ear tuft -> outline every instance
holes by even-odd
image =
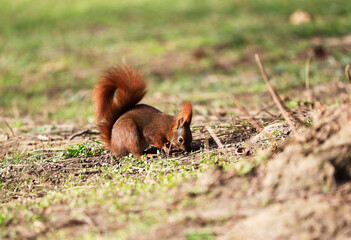
[[[181,116],[184,118],[184,122],[189,124],[189,125],[191,124],[192,116],[192,106],[190,102],[186,102],[183,106],[183,108],[180,115]]]
[[[183,127],[184,123],[184,118],[178,118],[175,122],[175,129],[179,129],[179,128]]]
[[[192,106],[190,102],[186,102],[183,106],[182,110],[178,116],[177,117],[173,125],[173,130],[176,129],[182,128],[183,127],[185,123],[189,125],[190,126],[192,118]]]

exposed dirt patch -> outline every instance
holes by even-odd
[[[116,159],[105,151],[91,155],[66,157],[65,154],[70,153],[70,145],[77,144],[89,147],[98,136],[80,136],[71,141],[68,137],[73,134],[73,130],[59,135],[54,132],[46,131],[38,133],[23,134],[17,137],[12,137],[6,141],[4,147],[6,151],[3,156],[8,160],[0,163],[1,197],[2,205],[15,200],[33,199],[45,196],[51,192],[64,191],[76,188],[90,188],[103,183],[105,179],[114,177],[105,170],[111,168],[115,169],[122,168],[128,160],[121,158]],[[78,217],[73,217],[69,205],[69,201],[62,201],[54,204],[48,208],[44,208],[34,213],[41,216],[41,220],[37,220],[27,227],[24,216],[16,216],[16,224],[12,224],[12,219],[6,221],[8,231],[15,233],[17,237],[28,239],[34,239],[40,236],[50,236],[51,232],[62,231],[71,236],[80,236],[89,231],[101,234],[118,229],[126,227],[125,223],[110,221],[106,222],[107,216],[103,209],[97,208],[82,209]],[[217,144],[213,138],[217,137],[225,149],[220,150],[222,157],[217,164],[227,161],[231,161],[232,157],[245,157],[251,154],[250,146],[245,143],[258,132],[246,120],[237,117],[235,120],[236,124],[220,124],[215,126],[203,125],[195,127],[193,135],[192,153],[186,155],[175,149],[170,157],[161,152],[156,158],[164,158],[170,161],[181,160],[181,167],[190,166],[194,168],[199,168],[199,160],[203,154],[213,153],[217,154],[219,150]],[[234,176],[235,172],[224,174],[220,171],[216,171],[213,177],[211,172],[206,178],[199,180],[201,186],[206,192],[218,185],[218,179],[222,179],[221,182],[226,182]],[[127,172],[120,173],[122,177],[138,179],[142,182],[156,183],[151,179],[147,177],[148,171],[140,166],[131,167]],[[165,209],[170,212],[177,209],[184,196],[189,196],[188,187],[182,186],[178,187],[177,197],[172,205],[165,205]],[[9,161],[15,157],[17,151],[21,153],[21,158],[26,160],[22,163],[11,164]],[[261,120],[264,126],[280,120],[275,118]],[[142,210],[134,209],[131,214],[142,214]],[[194,192],[190,194],[192,198],[202,193]],[[155,149],[151,148],[147,152],[156,153]],[[148,165],[152,165],[153,159],[148,159]],[[214,135],[208,132],[209,127],[213,130]],[[38,136],[45,136],[45,140],[40,140]],[[168,171],[177,172],[176,168]]]
[[[219,110],[213,117],[217,124],[205,124],[194,126],[192,152],[187,155],[175,149],[170,157],[161,152],[156,158],[163,158],[169,161],[181,160],[181,167],[198,168],[201,157],[204,153],[213,153],[219,156],[218,164],[238,158],[243,159],[244,166],[228,171],[217,168],[176,187],[168,193],[173,197],[172,202],[159,207],[171,214],[167,222],[154,228],[148,235],[132,236],[131,239],[186,239],[199,232],[220,239],[346,239],[350,237],[351,216],[345,213],[350,212],[351,190],[351,129],[351,102],[345,102],[336,106],[327,108],[322,105],[316,108],[313,119],[308,105],[302,105],[295,115],[312,118],[313,128],[300,128],[301,139],[297,141],[290,137],[290,128],[276,112],[262,111],[253,116],[265,128],[259,134],[246,119],[222,114]],[[97,135],[83,135],[69,141],[70,135],[81,130],[56,126],[56,130],[41,130],[22,134],[15,131],[16,137],[7,137],[0,146],[1,158],[7,160],[0,163],[1,199],[3,204],[19,199],[41,198],[51,192],[68,190],[75,187],[84,189],[97,186],[106,179],[113,178],[106,169],[119,169],[129,160],[113,158],[106,150],[69,157],[64,154],[70,153],[69,146],[73,144],[94,145]],[[71,236],[80,236],[90,231],[103,234],[127,227],[126,222],[120,223],[115,219],[107,222],[108,215],[103,209],[96,207],[81,209],[79,216],[72,215],[68,200],[54,204],[35,213],[44,218],[27,227],[22,216],[17,216],[15,225],[11,219],[5,222],[10,232],[16,232],[19,237],[27,239],[34,239],[40,236],[47,236],[56,231],[63,231]],[[345,98],[350,92],[349,86],[343,83],[330,83],[323,86],[315,86],[316,98],[324,94],[338,92]],[[122,177],[138,179],[142,182],[155,184],[154,180],[147,178],[148,172],[145,168],[133,166],[126,172],[120,173]],[[137,207],[127,211],[142,217],[144,210]],[[23,162],[11,164],[19,152]],[[267,149],[264,154],[252,155],[262,149]],[[214,138],[217,138],[224,148],[220,149]],[[147,165],[151,165],[155,159],[147,159]],[[180,169],[176,168],[167,170],[175,172]],[[233,109],[223,109],[223,112],[233,111]],[[152,147],[148,152],[157,153]],[[209,133],[208,127],[212,129],[214,134]]]
[[[351,102],[347,102],[335,107],[331,107],[318,113],[314,118],[314,125],[304,133],[301,141],[289,145],[277,156],[272,155],[265,168],[257,168],[244,177],[239,177],[233,172],[224,172],[219,169],[208,172],[201,177],[179,187],[174,195],[178,196],[173,204],[177,205],[185,195],[191,195],[197,201],[198,205],[189,207],[188,211],[181,220],[171,217],[167,223],[157,228],[147,236],[139,236],[139,239],[185,239],[190,233],[206,228],[209,233],[219,239],[351,239],[351,217],[350,213],[351,193],[351,176],[350,172],[351,160]]]
[[[27,134],[12,138],[3,142],[1,156],[4,160],[0,165],[0,179],[3,184],[1,189],[2,197],[2,202],[6,202],[12,199],[24,198],[28,197],[32,198],[41,197],[51,190],[57,190],[65,186],[65,183],[73,182],[80,185],[84,185],[90,181],[98,180],[102,167],[121,167],[126,160],[122,158],[115,158],[106,151],[100,154],[95,154],[92,156],[66,156],[72,150],[68,150],[70,145],[78,144],[90,146],[94,143],[94,138],[84,136],[69,140],[72,132],[58,136],[49,131],[44,134]],[[245,146],[245,141],[255,134],[256,130],[246,124],[237,124],[229,126],[220,126],[213,127],[216,136],[225,147],[227,156],[243,156],[250,150]],[[192,153],[188,155],[184,155],[180,150],[174,149],[171,156],[166,156],[163,152],[159,153],[158,157],[172,159],[181,159],[184,167],[191,163],[203,153],[217,152],[218,147],[213,138],[209,133],[205,126],[198,126],[193,135],[194,139],[192,146]],[[21,164],[10,164],[19,152],[21,157],[27,160]],[[135,171],[128,173],[136,177],[146,175],[145,171],[135,168]],[[151,147],[147,152],[157,154],[157,149]],[[41,141],[38,136],[45,136],[46,141]]]
[[[32,198],[41,197],[47,194],[48,191],[61,189],[68,182],[73,182],[82,185],[87,182],[93,180],[96,174],[101,172],[100,167],[109,166],[116,163],[108,156],[95,156],[93,157],[88,157],[72,158],[60,160],[56,160],[55,162],[38,162],[30,164],[25,164],[11,165],[0,170],[0,178],[3,183],[1,191],[2,193],[2,201],[5,202],[11,199],[25,198],[28,197]]]

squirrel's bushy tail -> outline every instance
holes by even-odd
[[[118,67],[111,68],[104,73],[96,84],[93,93],[93,100],[95,104],[95,113],[97,125],[101,134],[101,139],[109,150],[110,149],[111,135],[113,126],[117,119],[124,113],[130,109],[143,99],[146,93],[146,86],[143,80],[141,72],[134,69],[128,66]]]

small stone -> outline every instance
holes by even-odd
[[[308,12],[301,10],[296,10],[290,15],[290,19],[289,19],[291,24],[294,25],[298,25],[307,23],[312,22],[312,16]]]

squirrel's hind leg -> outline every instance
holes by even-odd
[[[115,124],[112,129],[111,144],[111,152],[118,156],[129,155],[127,154],[131,153],[139,158],[143,153],[143,150],[145,145],[145,141],[143,137],[139,132],[136,124],[133,119],[119,119]]]

